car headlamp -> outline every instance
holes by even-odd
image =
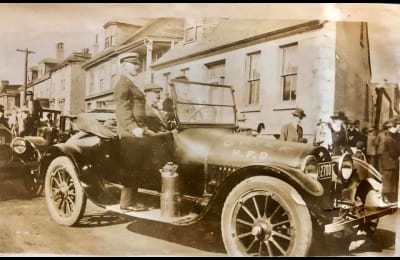
[[[304,173],[309,174],[316,174],[318,170],[318,163],[314,155],[308,155],[303,161],[301,167],[301,169]]]
[[[344,153],[340,158],[338,162],[338,166],[339,174],[344,181],[348,181],[351,177],[353,172],[353,160],[350,154],[348,153]]]
[[[16,137],[12,142],[11,146],[14,152],[18,154],[21,154],[25,152],[27,148],[26,142],[24,138],[18,137]]]

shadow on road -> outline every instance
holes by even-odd
[[[14,179],[12,180],[2,180],[0,183],[0,201],[4,201],[17,199],[22,200],[31,200],[32,198],[25,189],[22,179]]]
[[[76,226],[77,227],[101,227],[114,225],[128,223],[132,221],[132,217],[128,216],[127,217],[107,212],[95,212],[97,213],[93,213],[85,215],[79,222]]]
[[[136,219],[133,223],[129,224],[127,228],[132,232],[133,232],[160,239],[205,251],[216,253],[226,253],[220,233],[210,221],[201,221],[189,226],[174,226],[170,224],[163,223],[140,219]]]
[[[364,246],[362,246],[355,251],[350,252],[348,249],[351,241],[350,238],[345,239],[341,238],[335,238],[331,236],[325,236],[324,241],[315,247],[311,250],[312,252],[310,256],[358,256],[359,254],[370,253],[378,253],[384,250],[394,250],[395,247],[396,233],[388,230],[381,229],[377,229],[376,231],[370,239],[369,243]]]

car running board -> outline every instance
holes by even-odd
[[[107,206],[106,205],[105,210],[120,214],[143,219],[172,224],[177,225],[187,225],[192,224],[199,215],[195,213],[190,213],[186,215],[178,217],[167,217],[161,216],[161,209],[157,208],[157,209],[150,209],[146,211],[131,211],[121,210],[118,203],[115,205]]]

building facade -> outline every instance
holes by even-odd
[[[224,84],[234,86],[238,112],[239,126],[255,129],[260,122],[265,123],[267,135],[279,135],[282,124],[290,120],[291,114],[297,106],[303,108],[307,115],[303,120],[304,136],[311,142],[315,127],[320,118],[331,115],[338,110],[345,111],[352,120],[358,119],[364,123],[368,123],[367,112],[367,86],[371,77],[367,27],[365,23],[341,23],[322,21],[297,21],[293,20],[281,21],[232,19],[210,20],[197,21],[196,30],[203,32],[197,37],[187,37],[152,66],[155,82],[166,87],[169,80],[177,76],[185,75],[189,80]],[[184,28],[193,28],[187,24]],[[359,102],[350,102],[353,98]]]
[[[120,76],[119,65],[119,58],[122,53],[131,52],[137,52],[141,58],[142,67],[140,73],[137,77],[141,87],[145,84],[153,81],[152,73],[150,67],[156,61],[173,46],[183,38],[183,27],[184,23],[183,19],[165,18],[160,18],[149,21],[149,23],[143,26],[132,25],[115,21],[109,22],[104,25],[105,33],[106,37],[103,51],[99,52],[92,58],[84,63],[81,67],[85,70],[86,78],[85,110],[89,111],[98,108],[103,108],[114,109],[115,107],[113,94],[115,85]]]
[[[34,66],[29,69],[27,77],[28,83],[27,89],[33,91],[34,95],[34,98],[40,101],[43,107],[60,110],[63,114],[77,114],[84,111],[85,79],[85,75],[84,71],[81,67],[82,63],[91,58],[91,54],[89,53],[89,49],[85,48],[80,52],[75,52],[64,58],[64,43],[56,43],[56,59],[47,58],[40,61],[37,66]],[[21,97],[21,106],[24,104],[24,87],[20,88]]]
[[[4,112],[5,116],[9,116],[14,108],[18,107],[20,102],[20,96],[19,89],[22,85],[10,85],[8,80],[1,80],[0,83],[0,106],[4,107]]]

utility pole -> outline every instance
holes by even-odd
[[[30,51],[26,48],[25,50],[18,49],[15,51],[24,52],[25,52],[25,65],[24,82],[24,101],[26,100],[27,86],[27,78],[28,62],[28,55],[32,53],[36,53],[34,51]]]

